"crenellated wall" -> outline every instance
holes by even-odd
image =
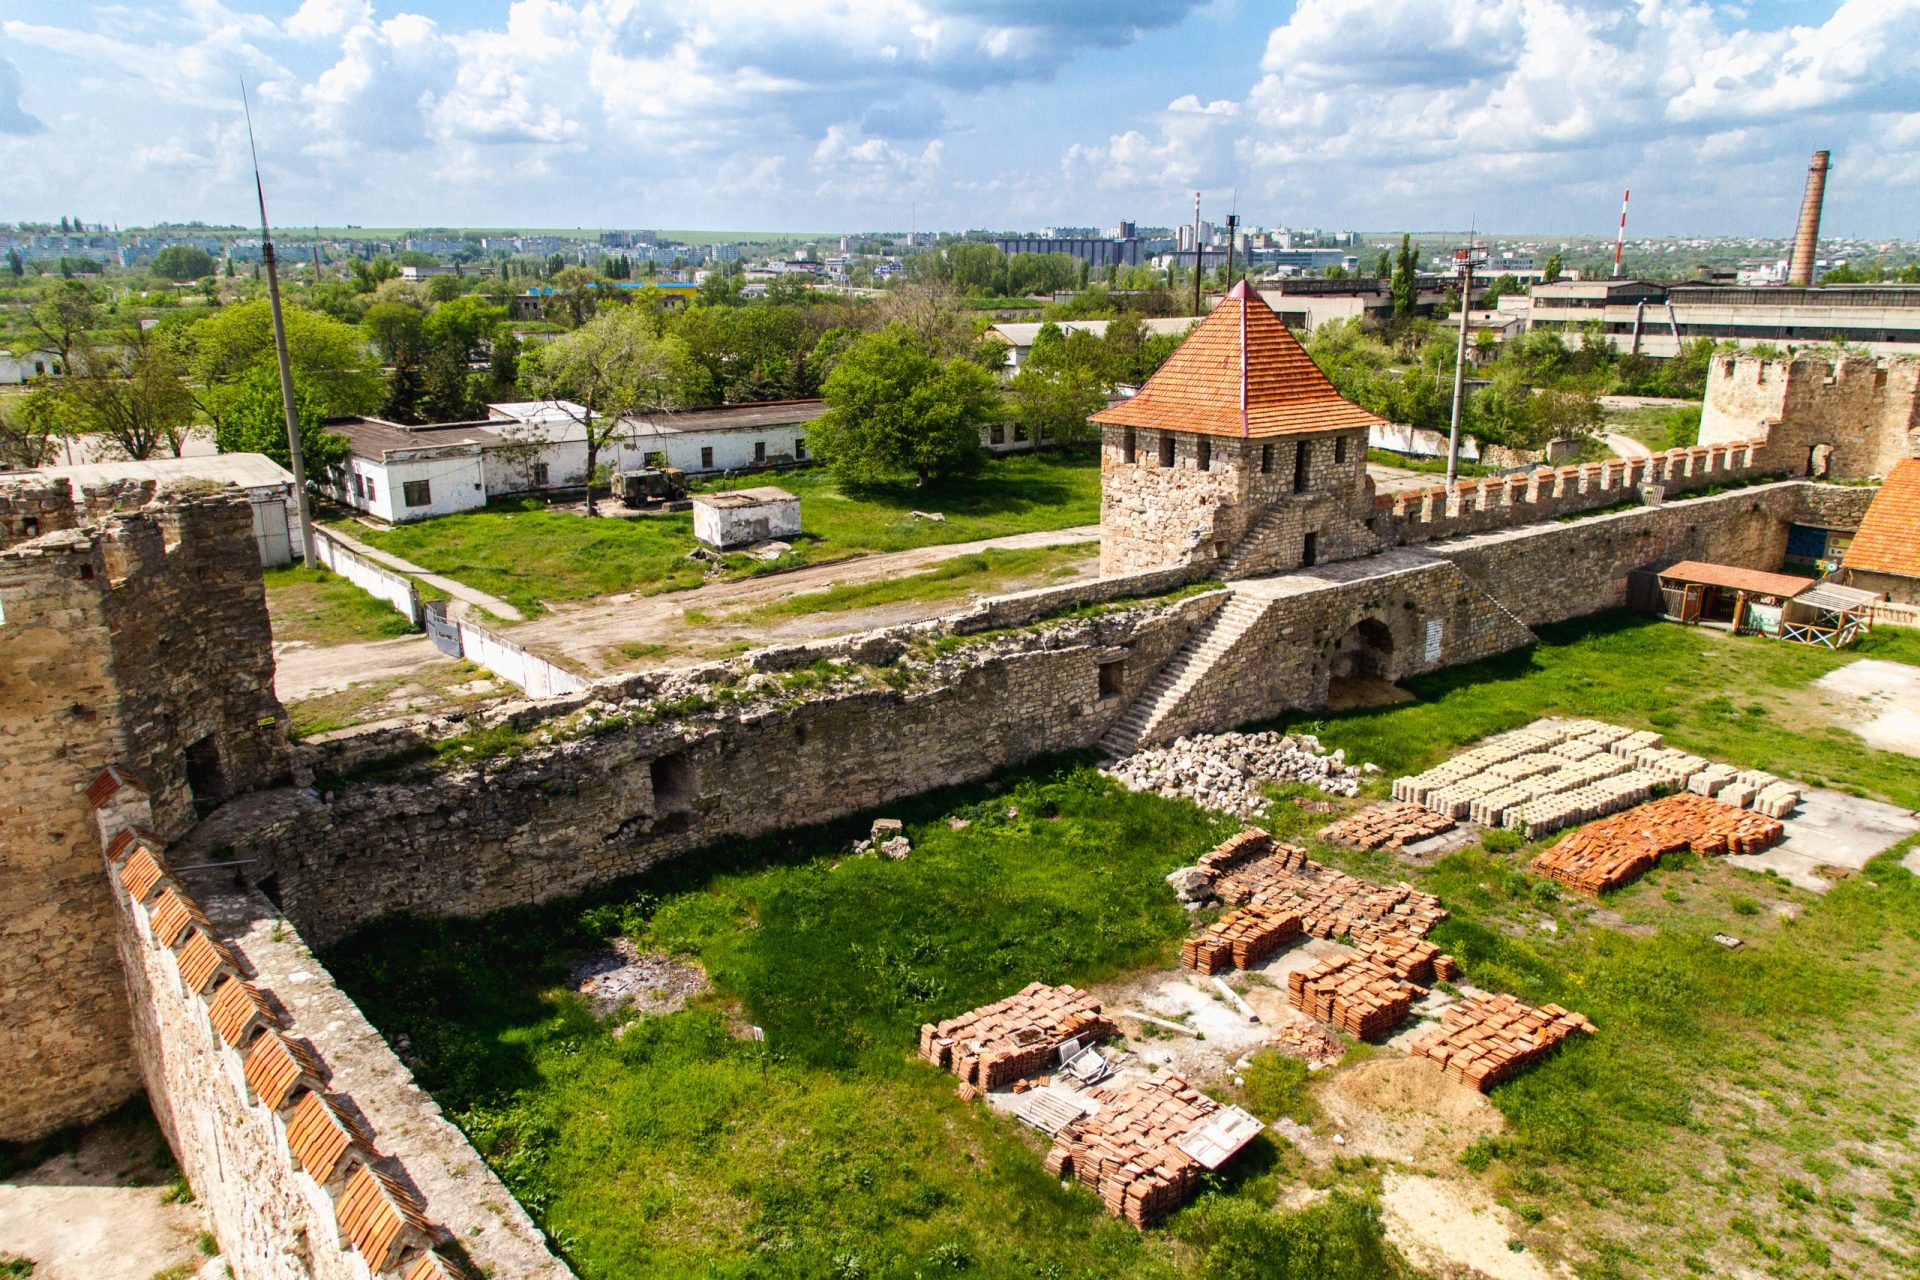
[[[1885,476],[1899,459],[1920,456],[1920,359],[1842,357],[1833,361],[1811,356],[1776,359],[1730,354],[1714,356],[1709,367],[1699,439],[1705,445],[1760,437],[1767,463],[1782,474],[1854,479]]]
[[[573,1273],[548,1250],[525,1213],[307,950],[302,941],[259,895],[215,887],[207,872],[175,874],[151,825],[149,797],[132,775],[110,766],[89,791],[97,823],[93,871],[112,901],[113,929],[133,1000],[132,1046],[157,1117],[213,1227],[234,1280],[448,1280],[453,1276],[562,1280]]]

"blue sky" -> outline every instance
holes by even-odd
[[[1633,187],[1633,231],[1781,235],[1790,232],[1809,151],[1833,150],[1827,225],[1835,233],[1920,239],[1920,0],[1781,0],[1741,5],[1665,0],[1052,0],[158,0],[0,0],[0,218],[245,221],[250,195],[235,84],[252,83],[275,220],[289,224],[598,226],[821,230],[1162,223],[1189,217],[1194,189],[1217,218],[1235,201],[1247,222],[1382,230],[1457,228],[1607,234],[1626,186]]]

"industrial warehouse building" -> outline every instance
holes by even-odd
[[[1766,343],[1779,347],[1804,347],[1842,342],[1867,349],[1876,355],[1920,354],[1920,286],[1891,284],[1743,287],[1696,283],[1674,284],[1625,279],[1561,281],[1532,288],[1529,327],[1575,334],[1596,321],[1604,338],[1619,351],[1658,357],[1676,356],[1682,343],[1706,338],[1748,346]]]

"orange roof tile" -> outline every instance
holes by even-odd
[[[143,845],[137,845],[119,873],[121,882],[133,900],[144,905],[168,875],[167,868]]]
[[[111,764],[104,767],[86,789],[87,798],[93,807],[99,808],[124,787],[146,793],[148,788],[120,765]]]
[[[435,1252],[426,1252],[416,1259],[403,1271],[402,1280],[464,1280],[466,1273],[445,1257]]]
[[[187,943],[178,953],[177,965],[182,978],[194,994],[204,994],[221,976],[232,976],[238,973],[238,964],[231,952],[220,942],[204,931],[194,928]]]
[[[226,1045],[237,1048],[246,1044],[257,1031],[278,1026],[278,1019],[257,988],[240,978],[228,978],[217,990],[208,1010],[209,1020]]]
[[[163,847],[164,842],[156,835],[147,829],[138,827],[130,827],[119,830],[106,845],[106,854],[109,861],[117,862],[133,844],[139,843],[147,845],[151,851]]]
[[[1230,436],[1266,437],[1371,426],[1384,420],[1343,398],[1265,301],[1243,281],[1202,321],[1136,396],[1092,416],[1099,423]]]
[[[169,887],[161,892],[150,913],[149,922],[155,936],[162,946],[172,949],[180,942],[189,928],[196,926],[209,933],[214,931],[197,904],[174,888]]]
[[[269,1030],[256,1038],[245,1056],[244,1074],[256,1097],[271,1110],[278,1111],[287,1103],[297,1088],[322,1089],[320,1065],[308,1049],[276,1030]]]
[[[1659,571],[1658,576],[1663,579],[1721,587],[1746,592],[1791,598],[1815,584],[1815,579],[1714,563],[1689,560],[1679,562]]]
[[[1842,558],[1844,568],[1909,577],[1920,577],[1920,459],[1908,459],[1897,462],[1874,498],[1860,528]]]
[[[371,1159],[371,1141],[361,1126],[318,1091],[303,1092],[286,1120],[287,1145],[299,1166],[324,1187],[340,1175],[342,1162],[352,1153],[357,1153],[360,1164]]]
[[[432,1228],[411,1195],[398,1182],[368,1165],[360,1165],[349,1178],[335,1204],[336,1218],[341,1230],[375,1273],[388,1268],[395,1255],[408,1248],[431,1245]]]

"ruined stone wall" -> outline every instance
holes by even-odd
[[[765,697],[656,720],[618,709],[552,743],[538,741],[556,713],[586,700],[527,708],[523,724],[534,740],[520,755],[476,768],[428,771],[403,783],[336,786],[329,801],[300,791],[275,794],[269,815],[211,824],[194,839],[233,856],[260,858],[248,871],[320,945],[391,911],[472,915],[581,890],[718,841],[828,820],[941,786],[974,780],[1044,753],[1091,747],[1225,594],[1216,593],[994,637],[937,661],[935,677],[901,690],[875,682],[850,690],[789,698],[780,696],[773,672],[819,657],[819,645],[758,658],[762,670],[738,687]],[[638,696],[648,684],[674,674],[641,676],[599,687],[601,697]],[[369,749],[356,742],[353,760],[364,766]],[[848,654],[870,646],[855,640],[840,646]],[[406,745],[396,734],[386,739],[389,752]]]
[[[364,1280],[368,1277],[506,1276],[562,1280],[573,1275],[544,1245],[537,1228],[306,948],[300,937],[256,894],[232,889],[231,873],[173,872],[159,839],[141,835],[152,815],[143,789],[110,773],[93,792],[101,801],[92,873],[112,902],[112,928],[131,990],[134,1052],[160,1123],[199,1201],[204,1205],[235,1280]]]
[[[29,1139],[106,1112],[139,1088],[130,1058],[124,986],[112,951],[109,902],[97,876],[84,788],[102,762],[126,761],[154,786],[156,824],[175,834],[195,820],[186,767],[189,744],[206,740],[201,757],[225,760],[226,794],[284,779],[290,766],[272,690],[271,642],[245,498],[206,498],[108,518],[98,525],[75,527],[71,494],[64,509],[40,509],[59,529],[0,550],[0,1026],[0,1072],[16,1083],[0,1093],[0,1140]],[[0,484],[0,496],[20,506],[19,487]]]
[[[1920,359],[1901,357],[1881,359],[1846,357],[1833,361],[1807,356],[1772,361],[1754,356],[1716,355],[1710,365],[1699,440],[1705,445],[1763,436],[1768,464],[1788,474],[1819,474],[1820,457],[1813,451],[1828,448],[1825,474],[1839,480],[1884,476],[1899,459],[1920,456]]]
[[[0,484],[0,551],[31,538],[75,527],[76,513],[69,486],[65,480],[50,480],[35,477],[9,480]]]

